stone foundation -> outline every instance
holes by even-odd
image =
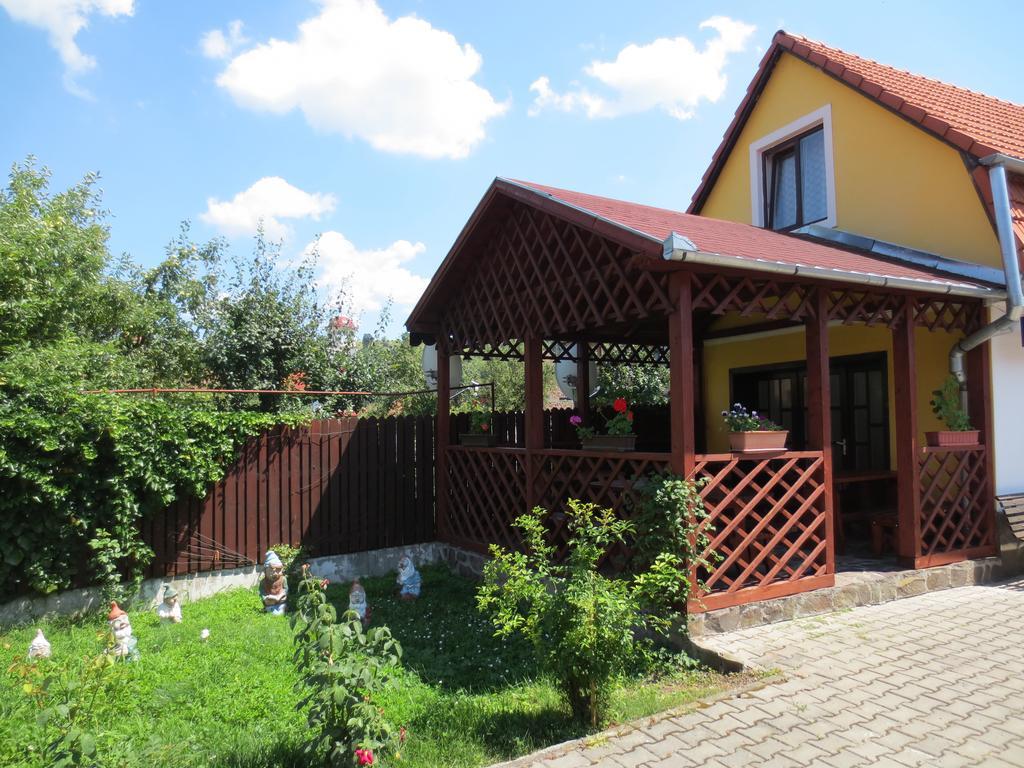
[[[868,605],[873,605],[944,589],[983,584],[1003,579],[1012,574],[1006,572],[1000,557],[989,557],[925,569],[885,571],[848,571],[836,573],[836,586],[790,596],[689,615],[688,622],[690,637],[699,637]]]

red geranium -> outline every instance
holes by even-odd
[[[628,405],[625,399],[621,397],[616,398],[613,404],[614,411],[617,413],[625,413],[628,409]]]
[[[633,411],[629,411],[626,413],[626,417],[629,422],[633,422],[634,418],[634,414]]]

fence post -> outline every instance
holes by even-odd
[[[442,346],[440,339],[437,348],[437,414],[435,434],[436,499],[435,503],[438,538],[446,542],[449,534],[448,516],[449,508],[447,461],[447,452],[450,442],[450,367],[449,352],[446,346]]]

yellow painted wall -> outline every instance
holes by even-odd
[[[720,413],[730,406],[729,371],[733,369],[805,360],[805,335],[802,328],[793,331],[750,339],[723,340],[705,346],[703,359],[705,406],[708,452],[728,452],[728,434],[722,422]],[[948,374],[948,355],[952,344],[960,337],[943,332],[933,332],[920,328],[916,332],[917,386],[919,439],[923,441],[924,431],[940,429],[941,425],[931,411],[929,404],[931,393]],[[893,400],[892,334],[888,328],[853,325],[830,327],[829,332],[830,356],[836,357],[874,352],[885,352],[887,360],[890,434],[890,455],[895,469],[895,406]]]
[[[788,53],[779,60],[701,212],[710,217],[752,223],[749,145],[827,104],[831,104],[836,188],[837,228],[954,258],[1000,267],[998,240],[958,152],[852,89]]]

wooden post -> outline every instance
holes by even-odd
[[[576,345],[577,363],[577,383],[576,387],[577,399],[576,407],[579,414],[583,419],[585,424],[589,424],[590,408],[589,395],[594,383],[590,381],[589,365],[590,361],[589,344],[585,341],[578,341]]]
[[[670,279],[670,293],[673,303],[673,310],[669,318],[671,466],[674,473],[687,477],[693,470],[696,462],[695,453],[694,345],[693,340],[691,279],[690,272],[674,272]]]
[[[542,346],[541,339],[534,335],[528,335],[524,340],[525,409],[524,441],[526,452],[526,487],[525,492],[527,509],[531,509],[540,502],[535,497],[533,481],[536,463],[543,460],[541,456],[536,456],[535,452],[544,449],[544,432]]]
[[[445,542],[450,532],[448,515],[449,511],[447,460],[447,450],[450,444],[450,362],[448,349],[438,342],[437,347],[437,421],[435,433],[435,454],[436,477],[435,485],[438,538]]]
[[[975,348],[966,354],[966,369],[968,385],[968,414],[972,427],[980,431],[980,441],[984,447],[985,474],[988,490],[981,504],[990,517],[985,521],[984,527],[993,532],[997,531],[994,496],[996,492],[995,478],[991,384],[991,341]],[[998,554],[998,535],[993,533],[993,554]]]
[[[908,296],[896,315],[893,330],[893,366],[896,430],[898,521],[897,553],[902,562],[913,567],[920,550],[920,490],[916,362],[914,299]]]
[[[819,286],[815,289],[814,316],[806,319],[805,326],[805,346],[807,366],[807,449],[819,450],[823,453],[826,520],[826,573],[835,573],[835,539],[836,525],[832,491],[833,483],[830,380],[827,289]]]

